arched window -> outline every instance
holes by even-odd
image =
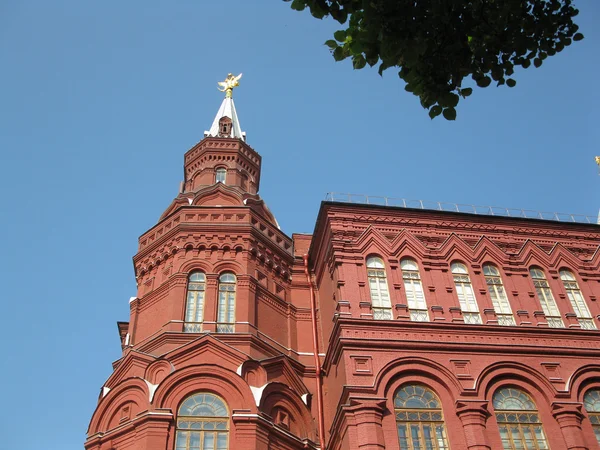
[[[544,274],[543,270],[537,267],[530,267],[530,274],[533,280],[534,286],[543,311],[546,316],[549,327],[562,328],[564,324],[560,316],[560,314],[551,290]]]
[[[185,316],[184,331],[197,333],[202,331],[202,327],[204,310],[204,301],[206,281],[205,274],[201,272],[192,272],[188,277],[187,296]]]
[[[376,256],[367,257],[367,271],[374,319],[381,320],[391,320],[392,318],[391,304],[386,275],[385,266],[382,258]]]
[[[498,268],[491,264],[488,263],[483,265],[483,271],[490,296],[498,321],[498,325],[506,325],[508,326],[515,325],[515,321],[512,312],[509,301],[506,294]]]
[[[181,405],[178,411],[175,450],[225,450],[229,449],[228,442],[229,416],[227,407],[221,398],[209,393],[197,393],[187,398]]]
[[[411,319],[413,321],[427,321],[429,320],[425,298],[417,264],[416,261],[411,258],[403,258],[400,263],[406,296]]]
[[[468,272],[467,268],[462,262],[453,262],[451,265],[451,272],[452,272],[457,294],[465,323],[476,324],[481,324],[482,322],[479,312],[473,289]]]
[[[560,269],[560,276],[571,304],[580,324],[582,329],[595,329],[597,328],[587,306],[576,279],[572,272],[566,269]]]
[[[449,449],[440,401],[434,393],[427,387],[417,384],[409,384],[399,389],[396,393],[394,400],[394,405],[400,449],[405,450],[444,450]]]
[[[217,314],[217,332],[222,333],[233,333],[235,330],[235,308],[236,286],[236,277],[233,273],[227,272],[220,275],[219,280],[219,292]]]
[[[226,183],[227,168],[222,168],[217,168],[215,174],[216,172],[216,177],[215,182],[220,182],[224,184]]]
[[[528,394],[519,389],[510,387],[511,388],[501,388],[493,395],[493,404],[504,450],[523,449],[549,449],[536,406]]]
[[[592,425],[596,438],[600,445],[600,390],[591,390],[586,393],[584,397],[584,406],[587,413],[590,421]]]

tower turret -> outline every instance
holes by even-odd
[[[118,323],[123,356],[113,364],[114,371],[105,383],[88,431],[86,450],[145,448],[154,450],[183,449],[263,449],[263,442],[279,442],[288,449],[315,449],[316,434],[311,414],[311,393],[304,380],[315,377],[315,371],[307,368],[312,356],[310,341],[299,337],[309,335],[311,328],[308,306],[308,283],[300,281],[300,294],[292,301],[292,274],[301,271],[301,260],[293,253],[292,240],[280,230],[274,217],[258,194],[261,158],[245,141],[232,96],[241,76],[230,75],[221,84],[226,95],[209,131],[184,157],[184,179],[179,193],[154,226],[140,236],[138,251],[133,260],[137,284],[137,295],[130,300],[130,321]]]

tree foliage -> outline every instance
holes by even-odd
[[[419,97],[422,106],[427,109],[432,119],[441,114],[448,120],[454,120],[459,99],[471,95],[473,89],[465,83],[483,88],[494,82],[498,85],[515,86],[515,66],[526,68],[531,66],[540,67],[545,59],[556,54],[575,41],[584,39],[573,19],[579,13],[570,0],[290,0],[292,9],[300,11],[308,8],[313,16],[320,19],[329,16],[347,27],[335,32],[332,39],[326,42],[337,62],[351,57],[354,69],[378,65],[380,76],[387,68],[399,68],[399,77],[406,82],[405,90]],[[467,81],[470,76],[474,83]]]

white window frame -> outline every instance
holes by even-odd
[[[385,264],[382,258],[376,255],[368,256],[366,263],[369,288],[374,319],[381,320],[389,320],[393,319],[391,302],[387,280],[387,276]]]
[[[409,257],[401,258],[400,264],[407,303],[410,315],[411,321],[429,321],[429,317],[428,313],[426,300],[423,288],[418,265],[415,259]]]
[[[481,324],[482,322],[477,301],[469,274],[467,267],[465,264],[459,261],[454,261],[451,265],[451,271],[456,290],[457,295],[465,323],[476,324]]]

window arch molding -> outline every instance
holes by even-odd
[[[476,383],[475,390],[487,400],[491,402],[495,390],[504,385],[516,387],[525,391],[533,398],[537,405],[539,410],[544,408],[548,411],[547,405],[550,405],[554,400],[556,389],[548,379],[547,377],[537,370],[522,363],[501,361],[491,364],[482,370],[480,375]]]
[[[316,439],[311,415],[307,407],[298,396],[285,384],[278,382],[268,383],[262,394],[258,409],[276,419],[271,413],[279,408],[282,408],[291,413],[291,419],[296,423],[289,428],[291,432],[302,439],[307,438]]]
[[[188,277],[190,273],[197,271],[204,272],[208,276],[212,274],[212,268],[209,264],[202,260],[195,259],[186,262],[182,264],[177,273],[177,275]]]
[[[583,402],[583,397],[586,391],[590,389],[600,389],[600,364],[588,364],[576,370],[570,378],[567,385],[570,392],[572,392],[574,397],[576,397],[578,402]]]
[[[134,414],[150,407],[148,385],[140,378],[129,378],[111,389],[106,396],[101,399],[97,409],[92,417],[89,427],[89,431],[94,433],[107,431],[111,424],[112,419],[119,413],[121,407],[128,403],[135,403],[138,409]]]
[[[223,261],[214,265],[211,273],[216,274],[217,278],[224,273],[229,272],[235,274],[237,278],[243,277],[242,272],[242,266],[238,263],[234,261]]]
[[[258,412],[253,395],[250,388],[241,377],[234,372],[213,364],[200,364],[186,367],[170,374],[161,382],[154,395],[153,403],[158,408],[167,408],[177,412],[181,403],[188,397],[197,392],[204,392],[213,394],[224,400],[230,411],[237,409],[247,409],[253,414]]]
[[[453,399],[459,398],[463,390],[462,386],[453,372],[442,365],[429,359],[413,356],[408,357],[402,357],[390,362],[381,369],[374,382],[375,389],[378,395],[387,399],[393,398],[393,395],[400,385],[414,381],[426,385],[435,391],[444,404],[446,397]],[[450,400],[451,403],[455,400]]]

